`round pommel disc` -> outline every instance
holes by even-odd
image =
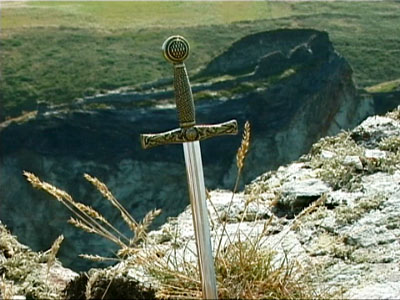
[[[189,53],[189,48],[190,50],[189,44],[186,39],[181,36],[176,35],[178,36],[172,36],[170,37],[163,43],[162,48],[163,54],[166,60],[167,60],[173,63],[181,63],[188,57]]]

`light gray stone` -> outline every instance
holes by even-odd
[[[400,299],[400,282],[375,283],[374,282],[366,284],[362,287],[357,287],[353,288],[347,292],[344,296],[344,298],[351,299]]]
[[[282,196],[279,201],[280,204],[287,208],[293,213],[298,213],[302,209],[306,207],[315,200],[323,194],[331,190],[329,186],[321,180],[315,178],[307,179],[284,183],[281,188]]]
[[[282,187],[282,191],[284,195],[298,197],[313,197],[320,196],[324,193],[330,191],[330,187],[320,179],[304,179],[306,180],[297,181],[290,183],[285,183]]]
[[[365,152],[365,156],[366,158],[379,159],[385,158],[387,155],[388,154],[384,151],[377,149],[366,149]]]
[[[336,154],[330,151],[326,150],[322,150],[320,155],[322,159],[331,159],[336,156]]]
[[[363,169],[363,165],[361,161],[359,156],[346,156],[343,160],[343,165],[350,166],[354,166],[357,170],[361,170]]]

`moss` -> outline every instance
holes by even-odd
[[[364,132],[361,136],[345,131],[336,136],[323,138],[313,145],[309,153],[301,158],[312,168],[315,169],[319,178],[331,185],[334,190],[343,189],[349,191],[354,191],[361,188],[361,180],[362,176],[379,172],[384,172],[392,174],[396,170],[400,170],[400,138],[397,136],[392,136],[385,138],[380,142],[379,147],[382,150],[387,151],[387,156],[379,158],[367,157],[365,154],[366,149],[355,141],[368,140],[370,136],[369,132]],[[360,165],[346,163],[348,157],[359,158]],[[330,157],[324,157],[324,153],[329,153]],[[396,113],[392,112],[387,115]]]
[[[342,132],[336,136],[323,138],[318,142],[312,146],[310,153],[306,156],[304,158],[309,161],[309,165],[314,169],[316,169],[318,177],[331,185],[336,190],[342,188],[349,190],[355,190],[360,187],[359,182],[360,184],[361,173],[354,165],[344,164],[344,161],[347,156],[362,156],[365,150],[360,146],[351,138],[351,134],[348,132]],[[329,151],[333,157],[327,158],[322,157],[323,151]]]
[[[400,137],[398,136],[390,136],[381,140],[381,141],[379,144],[379,148],[380,150],[389,151],[394,153],[398,153],[400,150]]]
[[[354,223],[360,219],[366,214],[371,211],[379,208],[380,206],[386,199],[383,195],[373,195],[357,199],[354,207],[346,206],[340,206],[335,209],[336,217],[336,222],[341,225],[350,225]]]

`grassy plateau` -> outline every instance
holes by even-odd
[[[36,110],[38,101],[52,104],[69,103],[81,97],[171,76],[171,66],[162,59],[160,48],[166,37],[175,34],[184,35],[191,44],[192,51],[187,63],[189,73],[193,73],[227,48],[233,42],[249,34],[279,28],[313,28],[327,31],[336,48],[352,65],[356,84],[360,87],[369,87],[388,81],[400,79],[400,1],[360,2],[339,1],[331,2],[152,2],[78,2],[2,1],[1,6],[0,58],[1,62],[0,95],[0,120],[20,115],[24,111]]]

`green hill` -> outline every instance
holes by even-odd
[[[397,18],[400,14],[400,2],[392,1],[359,3],[342,1],[332,2],[35,2],[2,2],[1,17],[0,50],[1,70],[0,87],[1,95],[0,120],[36,109],[38,102],[43,101],[52,104],[70,102],[81,97],[125,86],[134,86],[141,83],[171,76],[170,66],[163,61],[159,49],[165,38],[173,34],[183,34],[191,43],[192,55],[187,64],[189,72],[193,73],[237,40],[251,33],[279,28],[313,28],[327,31],[336,48],[350,63],[354,70],[354,77],[358,86],[365,87],[400,78],[400,31]]]

